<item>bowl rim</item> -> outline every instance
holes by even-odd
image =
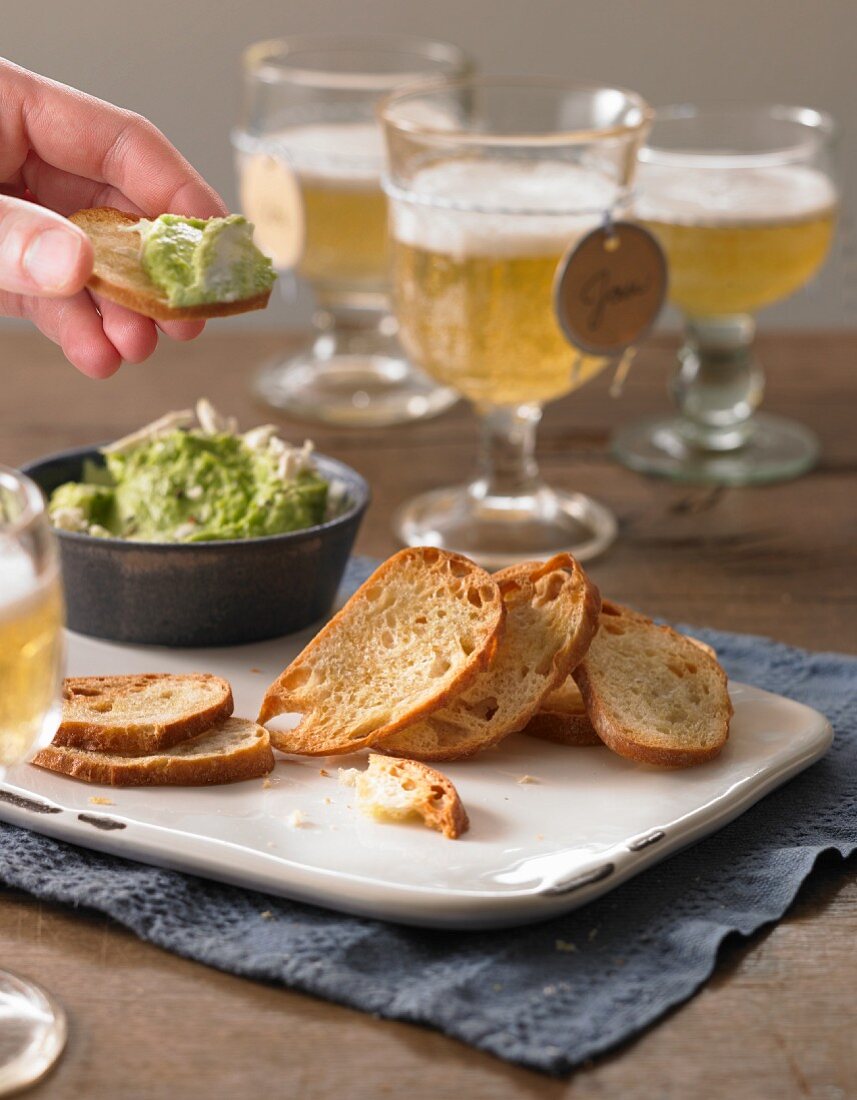
[[[289,532],[238,539],[218,539],[195,542],[159,542],[95,536],[82,532],[69,531],[51,526],[52,531],[59,539],[121,550],[126,548],[134,551],[155,552],[167,550],[181,552],[211,553],[226,547],[268,546],[280,542],[298,543],[330,531],[362,516],[371,501],[372,491],[368,481],[352,467],[338,459],[320,452],[314,452],[313,458],[320,461],[321,465],[334,468],[330,471],[331,478],[341,473],[356,491],[357,498],[346,511],[322,523]],[[86,457],[101,457],[100,444],[91,444],[56,452],[31,460],[20,467],[20,471],[36,483],[41,493],[46,496],[38,477],[42,467],[63,460],[80,459],[81,463]]]

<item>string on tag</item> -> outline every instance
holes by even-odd
[[[577,389],[584,363],[584,357],[580,350],[576,348],[574,350],[574,356],[571,368],[570,377],[572,387]]]
[[[635,357],[637,353],[637,345],[632,345],[625,349],[618,362],[614,376],[609,388],[609,395],[613,398],[617,398],[621,396],[626,381]]]

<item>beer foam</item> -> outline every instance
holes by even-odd
[[[762,225],[809,219],[829,213],[838,201],[834,185],[821,171],[803,165],[743,167],[718,166],[717,157],[701,157],[671,164],[641,163],[637,179],[638,198],[634,208],[637,216],[644,220],[687,225]]]
[[[273,151],[280,147],[302,180],[354,189],[379,186],[384,158],[384,144],[380,128],[372,122],[353,123],[323,123],[295,126],[268,134],[262,141],[271,144]]]
[[[391,197],[392,231],[395,239],[420,249],[458,256],[506,257],[556,255],[602,222],[606,211],[612,208],[620,193],[617,183],[596,170],[560,161],[529,162],[495,159],[488,160],[466,159],[443,161],[418,171],[405,191],[398,191]]]

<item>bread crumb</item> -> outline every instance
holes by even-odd
[[[273,918],[273,914],[270,910],[262,911],[260,915],[263,920],[269,920]]]
[[[361,773],[359,769],[346,769],[338,768],[338,782],[342,785],[348,787],[356,787],[358,777]]]
[[[597,936],[599,929],[596,927],[590,930],[588,934],[588,941],[593,942]]]
[[[537,778],[531,775],[526,775],[526,774],[519,777],[517,781],[520,784],[535,784],[539,782]]]
[[[262,674],[263,670],[262,669],[257,667],[252,667],[249,671],[254,674]]]
[[[88,802],[93,805],[98,805],[111,806],[115,804],[111,799],[101,796],[89,796]]]
[[[306,817],[300,809],[295,809],[286,817],[286,824],[291,828],[303,828],[308,822]]]
[[[318,770],[321,777],[330,777],[330,774],[326,769],[322,768]]]
[[[262,784],[263,789],[270,789],[274,785],[269,777],[264,777]]]
[[[555,949],[560,952],[572,953],[577,951],[577,947],[573,942],[557,939],[555,942]]]
[[[326,805],[332,805],[332,799],[326,796],[323,800],[323,804]]]
[[[545,839],[543,834],[537,834],[536,833],[535,838],[537,841],[541,841]]]

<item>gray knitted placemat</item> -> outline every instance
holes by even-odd
[[[820,853],[832,849],[847,857],[857,846],[857,658],[790,648],[764,638],[693,628],[692,633],[715,646],[731,677],[801,701],[827,714],[835,728],[835,743],[826,757],[711,837],[647,871],[584,908],[551,922],[514,930],[469,933],[419,930],[340,914],[89,851],[0,823],[0,881],[43,899],[100,910],[160,947],[231,973],[272,981],[385,1017],[427,1025],[512,1062],[557,1075],[634,1035],[697,990],[713,971],[719,944],[732,931],[748,934],[783,915]],[[366,574],[367,562],[356,560],[348,578],[352,584]]]

